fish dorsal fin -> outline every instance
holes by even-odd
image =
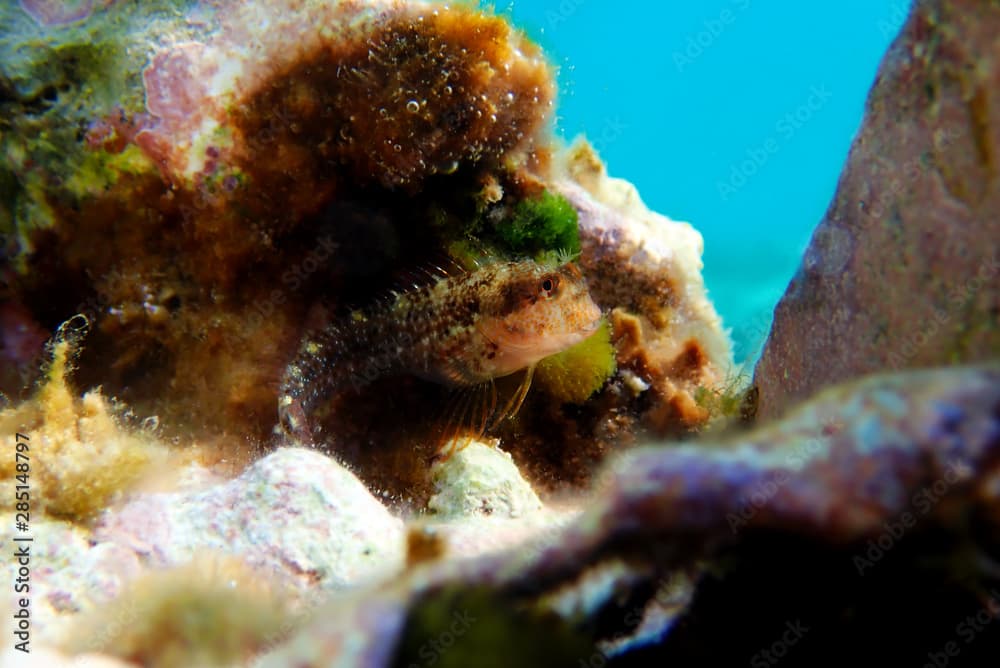
[[[389,287],[397,293],[401,293],[423,288],[437,283],[438,281],[466,274],[473,270],[455,258],[445,253],[440,253],[432,258],[418,264],[404,268],[394,273]]]

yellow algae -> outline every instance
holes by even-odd
[[[292,630],[294,620],[285,599],[267,581],[235,557],[203,556],[184,566],[164,571],[153,572],[134,581],[122,595],[100,610],[80,620],[67,639],[68,650],[74,653],[99,652],[140,664],[159,668],[240,665]]]
[[[712,422],[722,419],[724,421],[735,418],[743,418],[749,407],[749,402],[748,392],[750,388],[750,378],[748,374],[740,372],[729,374],[723,381],[713,385],[701,385],[696,388],[693,397],[696,404],[708,411]]]
[[[116,421],[114,407],[98,388],[78,397],[67,383],[75,343],[61,331],[49,348],[51,357],[42,384],[33,398],[18,406],[0,412],[0,432],[27,436],[18,440],[28,444],[27,478],[30,489],[31,511],[76,520],[86,519],[103,509],[119,494],[136,482],[152,464],[166,460],[167,450],[145,434],[125,429]],[[25,470],[17,471],[15,459],[11,457],[0,460],[0,473],[9,479]],[[15,500],[11,496],[0,501],[0,508],[11,508]]]
[[[542,360],[536,369],[536,379],[550,394],[562,401],[572,403],[582,403],[595,393],[616,370],[615,349],[612,344],[609,324],[605,319],[595,333],[571,348]]]

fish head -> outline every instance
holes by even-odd
[[[566,262],[554,267],[529,260],[508,264],[494,285],[493,292],[481,317],[479,329],[495,350],[495,376],[502,376],[533,365],[546,357],[563,351],[584,340],[596,331],[602,320],[601,310],[591,297],[585,279],[574,262]]]

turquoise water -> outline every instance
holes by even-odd
[[[649,207],[671,217],[692,222],[705,237],[705,276],[711,295],[733,337],[737,362],[753,357],[766,335],[772,309],[794,272],[812,231],[830,202],[881,57],[906,18],[909,0],[844,0],[840,2],[794,3],[783,0],[705,0],[698,2],[610,2],[606,0],[517,0],[496,6],[542,44],[560,68],[559,132],[570,138],[583,131],[598,148],[613,174],[634,182]]]

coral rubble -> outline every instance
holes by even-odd
[[[395,572],[402,564],[404,537],[402,521],[391,515],[352,474],[328,457],[311,450],[284,447],[258,461],[237,478],[220,485],[140,495],[101,517],[95,533],[99,539],[130,545],[147,545],[144,555],[149,564],[161,568],[183,565],[199,554],[209,552],[241,559],[260,574],[303,595],[314,588],[334,589],[352,586]]]
[[[93,541],[91,533],[87,528],[62,520],[48,519],[38,514],[31,516],[32,568],[30,583],[32,647],[55,647],[70,633],[81,616],[101,609],[124,592],[130,580],[143,572],[141,556],[130,548],[112,543]],[[19,534],[15,529],[15,514],[4,512],[0,540],[7,546],[15,545],[14,540]],[[15,592],[12,586],[3,601],[4,610],[17,610],[17,600],[24,592]],[[13,583],[18,576],[16,559],[4,565],[3,576]],[[21,665],[16,663],[0,665]]]
[[[466,445],[446,461],[435,464],[431,474],[439,492],[430,498],[428,506],[431,511],[442,516],[459,516],[472,514],[495,515],[506,517],[518,517],[541,509],[541,503],[536,494],[522,477],[507,454],[487,444],[473,442]]]

